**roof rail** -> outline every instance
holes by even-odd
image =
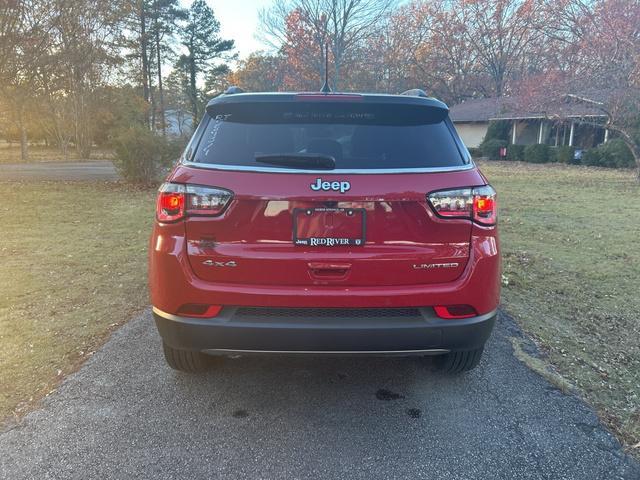
[[[224,92],[225,95],[229,95],[241,93],[244,93],[244,90],[237,86],[229,86]]]
[[[429,98],[429,97],[423,90],[419,89],[415,88],[417,89],[412,89],[402,92],[401,95],[412,96],[416,96],[425,98]]]

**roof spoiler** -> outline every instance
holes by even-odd
[[[212,97],[210,98],[215,98],[222,95],[229,95],[241,93],[244,93],[244,90],[239,87],[235,86],[229,86],[226,90],[222,91],[211,90],[204,93],[207,94],[205,95]]]
[[[230,86],[222,93],[225,95],[230,95],[235,94],[244,93],[244,90],[241,88],[237,86]]]
[[[418,88],[414,89],[410,89],[403,92],[399,95],[411,96],[414,96],[426,98],[430,98],[429,97],[422,89],[416,89]]]

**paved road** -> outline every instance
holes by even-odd
[[[31,180],[72,181],[103,180],[108,181],[117,180],[118,176],[112,163],[108,161],[88,161],[86,162],[49,162],[33,163],[11,164],[0,164],[0,180],[19,181]]]
[[[19,426],[0,434],[0,477],[13,480],[25,478],[108,478],[351,479],[599,479],[640,479],[640,466],[621,453],[619,444],[600,426],[594,413],[575,397],[562,394],[514,358],[507,336],[520,334],[511,321],[502,316],[480,367],[468,374],[450,378],[433,371],[429,364],[417,359],[322,359],[248,358],[229,360],[217,372],[198,377],[171,372],[162,362],[158,337],[147,313],[119,330],[110,341],[46,400],[43,408],[29,415]]]

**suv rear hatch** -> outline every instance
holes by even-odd
[[[429,191],[484,184],[483,179],[473,166],[448,117],[446,106],[434,100],[385,96],[331,95],[235,95],[209,103],[206,115],[187,150],[185,161],[176,169],[171,182],[213,187],[234,193],[218,216],[189,216],[185,223],[189,261],[196,276],[206,281],[255,285],[340,285],[345,286],[434,284],[453,281],[461,275],[469,257],[471,221],[464,219],[442,219],[437,216],[425,198]]]

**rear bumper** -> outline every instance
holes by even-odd
[[[416,316],[366,318],[360,315],[336,318],[318,317],[290,318],[239,316],[237,307],[226,307],[218,317],[207,319],[198,319],[173,315],[154,308],[153,313],[158,330],[165,343],[174,348],[201,351],[206,353],[223,355],[253,353],[269,353],[366,354],[396,354],[400,355],[445,353],[452,350],[469,350],[481,347],[489,337],[495,323],[496,311],[475,317],[459,320],[443,320],[434,316],[431,308],[421,308]]]

